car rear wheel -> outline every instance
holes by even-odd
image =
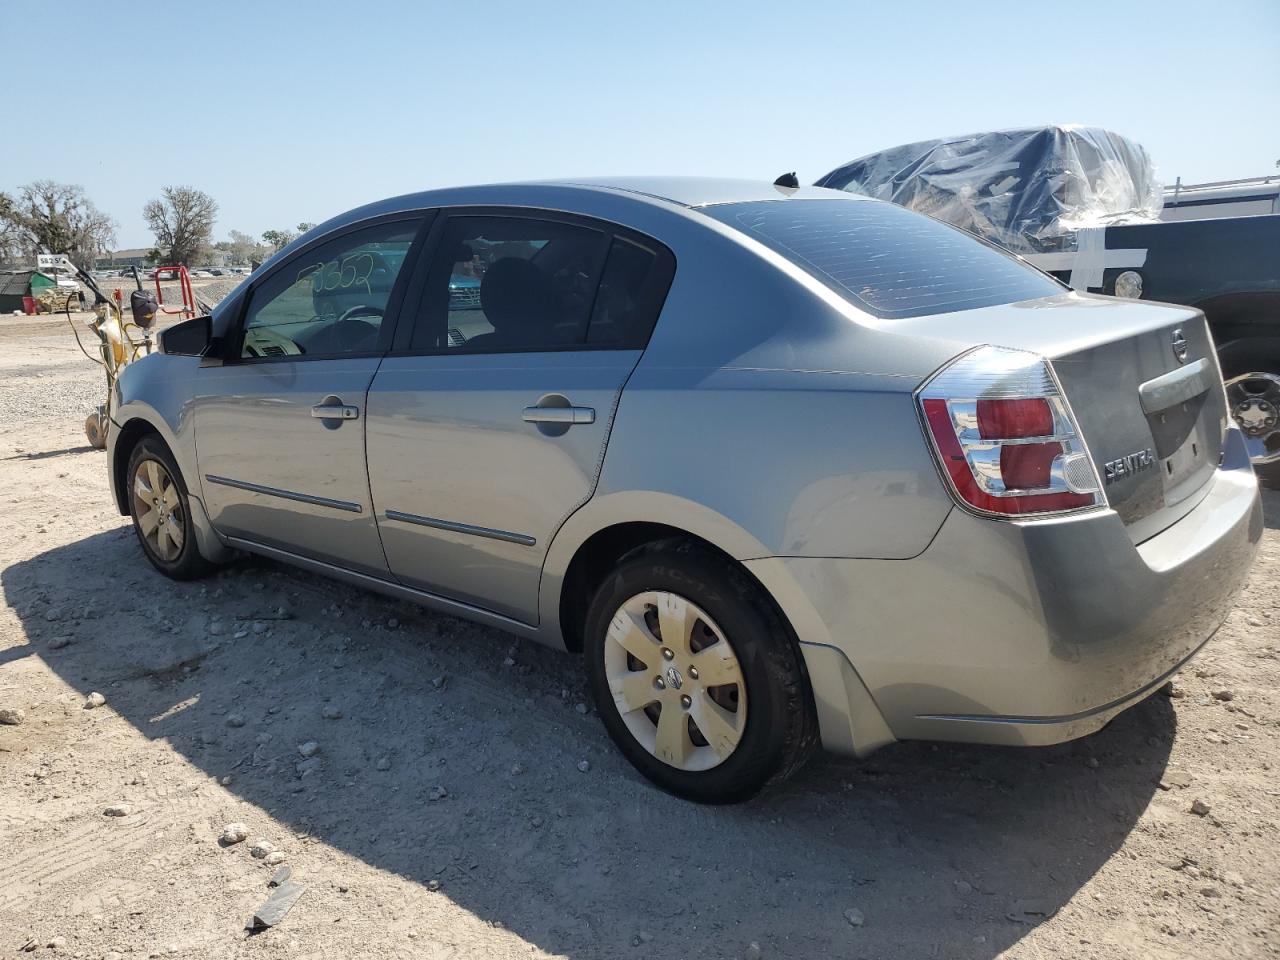
[[[803,762],[816,741],[816,725],[800,657],[789,631],[758,586],[726,559],[693,542],[671,541],[642,548],[626,557],[598,589],[588,611],[585,649],[590,686],[606,727],[621,751],[642,774],[667,791],[695,801],[713,803],[737,802],[753,795],[772,780],[784,778]]]
[[[147,558],[158,571],[176,580],[194,579],[210,572],[215,567],[199,553],[192,524],[188,493],[170,451],[157,437],[145,437],[135,446],[130,457],[128,469],[128,499],[135,532]]]

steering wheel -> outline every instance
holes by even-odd
[[[341,323],[349,319],[359,316],[374,316],[383,317],[385,313],[384,308],[368,305],[356,305],[343,312],[334,323]]]

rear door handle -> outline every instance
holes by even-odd
[[[568,424],[590,424],[595,422],[595,412],[593,408],[573,406],[562,407],[550,406],[526,406],[523,411],[522,419],[526,422],[533,423]]]
[[[311,417],[323,420],[335,420],[342,421],[359,419],[359,409],[356,405],[338,404],[321,404],[311,407]]]

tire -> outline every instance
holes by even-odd
[[[762,589],[726,558],[693,541],[671,540],[642,547],[624,557],[595,592],[586,617],[584,649],[589,685],[607,731],[627,759],[650,781],[672,794],[701,803],[735,803],[752,797],[769,783],[785,779],[803,764],[817,743],[816,722],[806,674],[791,631]],[[668,614],[675,642],[665,642],[659,604]],[[681,761],[679,765],[659,756],[671,744]],[[703,686],[713,674],[731,683]],[[674,719],[669,728],[661,723],[668,710]],[[636,708],[652,696],[657,702]]]
[[[98,410],[88,415],[85,422],[85,434],[90,446],[96,449],[105,449],[107,441],[105,425],[105,417],[101,407]]]
[[[1248,398],[1236,385],[1238,380],[1250,383],[1247,393],[1252,395],[1255,402],[1262,400],[1272,415],[1270,434],[1264,439],[1253,433],[1237,419],[1234,408],[1229,411],[1248,438],[1251,445],[1261,444],[1269,452],[1274,452],[1280,432],[1280,426],[1275,425],[1275,414],[1280,408],[1280,356],[1268,355],[1260,351],[1258,355],[1245,358],[1238,357],[1222,363],[1223,375],[1229,405]],[[1260,463],[1254,460],[1254,469],[1261,483],[1273,489],[1280,489],[1280,461]]]
[[[210,574],[216,566],[200,554],[192,525],[188,491],[171,452],[157,436],[148,436],[139,441],[131,452],[126,475],[127,483],[126,493],[135,533],[147,559],[159,572],[174,580],[190,580]],[[159,502],[148,503],[147,492],[156,487],[160,490]],[[175,529],[181,531],[180,540],[173,535]]]

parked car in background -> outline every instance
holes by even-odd
[[[1230,421],[1205,319],[1198,310],[1082,294],[963,232],[894,205],[834,191],[734,181],[656,178],[458,188],[400,197],[347,212],[294,242],[205,316],[160,333],[161,352],[128,365],[112,393],[108,447],[110,485],[149,562],[171,578],[192,578],[246,550],[580,653],[605,728],[637,770],[665,789],[702,802],[738,801],[796,768],[818,740],[830,750],[862,755],[899,738],[1035,745],[1086,735],[1153,691],[1201,648],[1229,612],[1262,535],[1261,503],[1241,430]]]
[[[1161,219],[1166,198],[1145,149],[1118,134],[1093,128],[1052,126],[931,140],[881,151],[856,159],[819,178],[818,185],[890,200],[960,227],[1008,249],[1081,291],[1185,304],[1205,311],[1214,339],[1234,418],[1243,430],[1255,468],[1265,481],[1280,487],[1280,256],[1280,217],[1273,214],[1275,189],[1261,180],[1186,190],[1174,200],[1173,216]],[[1229,206],[1220,206],[1238,187],[1254,200],[1246,206],[1238,195]]]

